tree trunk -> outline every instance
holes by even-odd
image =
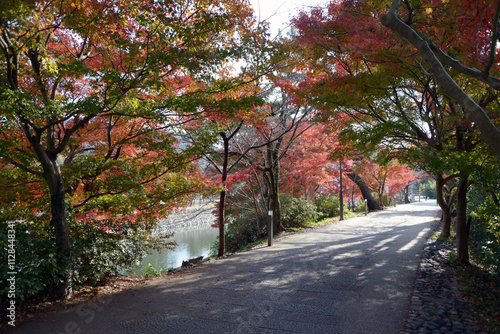
[[[308,188],[309,187],[306,187],[305,192],[305,199],[310,202],[310,203],[315,204],[315,199],[316,187],[312,185]]]
[[[467,75],[484,82],[489,80],[484,80],[484,73],[463,66],[457,61],[448,56],[436,46],[431,43],[431,45],[423,38],[409,25],[400,19],[397,13],[401,0],[393,0],[389,11],[380,18],[381,23],[405,39],[414,46],[443,90],[457,102],[464,110],[468,118],[474,121],[482,136],[487,145],[495,152],[500,169],[500,129],[495,126],[484,109],[475,102],[473,98],[466,93],[448,73],[444,67],[442,62],[462,72],[467,71]]]
[[[51,200],[51,223],[55,229],[55,234],[57,254],[57,261],[58,267],[63,269],[60,275],[60,283],[51,291],[51,298],[56,300],[65,299],[69,299],[72,295],[72,286],[71,288],[72,275],[70,261],[70,247],[69,232],[66,214],[65,197],[65,190],[62,175],[57,160],[53,159],[48,166],[44,163],[44,175],[49,189]]]
[[[468,175],[464,172],[460,172],[458,189],[457,190],[457,211],[456,224],[457,246],[457,261],[459,265],[469,265],[468,245],[469,239],[469,234],[467,220],[467,187]]]
[[[404,202],[405,204],[409,204],[410,203],[409,194],[409,185],[407,185],[404,189]]]
[[[269,196],[270,202],[269,204],[270,210],[273,210],[273,231],[274,235],[276,235],[285,229],[282,224],[281,209],[281,205],[279,197],[280,192],[279,188],[280,166],[278,145],[274,146],[272,142],[267,145],[267,164],[269,167],[267,168],[269,179],[270,186],[269,189],[270,191]]]
[[[440,235],[445,238],[450,237],[451,225],[451,205],[447,204],[444,198],[444,194],[443,190],[444,186],[444,179],[442,174],[436,175],[436,190],[437,202],[440,207],[442,211],[442,220],[443,220],[441,233]]]
[[[384,204],[383,201],[383,189],[381,192],[377,192],[378,200],[378,202],[382,208]]]
[[[70,299],[72,295],[72,276],[70,246],[69,229],[66,215],[65,192],[64,182],[60,168],[57,159],[57,154],[48,154],[40,142],[40,137],[34,136],[31,131],[28,125],[24,123],[23,129],[43,169],[43,176],[49,189],[51,204],[51,222],[55,230],[56,262],[59,269],[59,277],[55,278],[57,283],[50,293],[51,300]],[[50,138],[51,130],[49,129],[48,133]]]
[[[357,184],[361,192],[364,199],[367,200],[368,208],[371,211],[381,210],[383,209],[378,202],[373,196],[368,186],[364,180],[356,173],[354,172],[349,172],[351,173],[347,173],[347,175],[353,182]]]
[[[270,199],[270,208],[273,212],[273,232],[275,236],[277,234],[284,230],[282,223],[281,214],[281,209],[280,205],[279,192],[275,191],[274,190],[271,194]]]
[[[223,138],[224,154],[224,158],[223,162],[221,179],[222,189],[220,193],[220,198],[218,210],[218,218],[219,236],[219,240],[218,257],[223,256],[225,252],[225,208],[226,188],[226,184],[228,171],[229,145],[229,139],[224,131],[219,135]]]
[[[224,226],[225,216],[225,202],[226,192],[227,191],[223,190],[220,193],[220,197],[218,209],[218,220],[219,234],[219,238],[218,257],[223,256],[225,251],[225,230]],[[221,181],[225,190],[225,180]]]

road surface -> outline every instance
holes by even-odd
[[[391,208],[289,236],[271,246],[241,253],[187,270],[183,275],[172,275],[151,281],[143,285],[94,302],[87,302],[65,312],[52,315],[44,319],[17,327],[7,333],[39,334],[44,333],[118,333],[122,334],[159,333],[264,333],[400,333],[403,329],[422,248],[438,209],[434,201],[426,201]]]

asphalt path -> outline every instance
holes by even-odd
[[[403,331],[413,285],[423,246],[438,209],[434,201],[425,201],[391,208],[289,236],[269,247],[256,249],[189,269],[181,275],[170,275],[98,300],[81,304],[76,307],[40,320],[17,327],[7,333],[39,334],[44,333],[97,333],[101,334],[180,333],[397,333]]]

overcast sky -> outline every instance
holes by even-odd
[[[278,30],[286,30],[291,17],[296,16],[299,10],[307,6],[315,6],[326,2],[326,0],[250,0],[250,2],[254,8],[257,18],[263,21],[267,21],[270,23],[273,38],[277,34]]]

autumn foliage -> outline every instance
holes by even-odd
[[[248,61],[246,76],[258,76],[262,69],[254,63],[266,42],[264,26],[257,26],[252,11],[244,1],[111,1],[8,1],[0,7],[0,67],[1,71],[0,104],[2,111],[0,161],[3,167],[1,183],[10,185],[1,197],[2,204],[16,209],[2,211],[2,221],[18,220],[24,224],[36,220],[54,239],[54,256],[59,272],[52,276],[56,284],[48,291],[46,286],[40,289],[50,293],[55,298],[71,297],[72,275],[78,275],[78,266],[72,267],[71,260],[79,239],[71,231],[75,225],[92,226],[95,230],[111,232],[126,239],[136,233],[148,235],[156,222],[195,193],[203,192],[207,184],[193,162],[200,157],[202,144],[187,147],[179,142],[178,136],[186,122],[185,117],[195,117],[200,107],[218,101],[220,105],[229,105],[231,100],[218,96],[245,82],[238,73],[221,76],[221,67],[244,59]]]
[[[475,184],[498,202],[498,181],[492,170],[496,150],[474,115],[443,86],[421,49],[401,38],[401,31],[389,27],[395,18],[431,41],[429,47],[464,93],[472,97],[494,129],[498,130],[498,57],[496,49],[498,6],[490,1],[393,1],[388,13],[387,1],[331,1],[325,6],[302,10],[292,21],[291,35],[270,42],[266,24],[257,22],[247,0],[100,1],[96,0],[6,1],[0,11],[0,224],[15,220],[19,231],[25,230],[26,252],[17,268],[37,281],[22,298],[46,294],[56,298],[69,298],[72,288],[116,271],[119,266],[126,266],[159,243],[150,236],[158,221],[196,196],[217,196],[214,227],[219,228],[219,256],[225,253],[225,237],[252,242],[267,234],[268,211],[273,211],[275,234],[292,227],[282,220],[307,210],[306,220],[316,219],[314,200],[320,195],[322,204],[343,206],[339,194],[353,208],[358,200],[369,198],[377,211],[416,179],[414,168],[429,173],[438,181],[438,201],[450,219],[454,196],[460,199],[459,224],[466,216],[467,188]],[[32,268],[35,259],[44,259],[39,266],[50,273],[49,278]],[[443,192],[448,187],[457,191],[445,202]],[[88,250],[110,249],[104,256]],[[99,269],[92,271],[92,262],[97,260]]]

